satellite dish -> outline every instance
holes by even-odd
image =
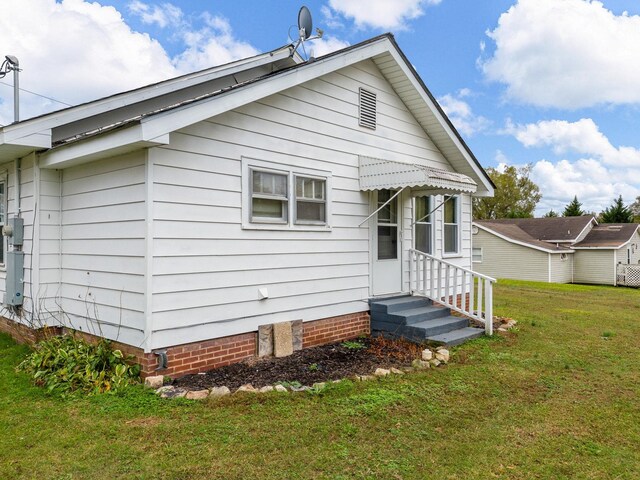
[[[312,30],[312,17],[310,11],[306,6],[302,6],[299,12],[298,17],[298,27],[300,38],[306,40],[311,36]]]

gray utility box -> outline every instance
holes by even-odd
[[[24,284],[23,279],[24,252],[20,251],[10,251],[6,253],[6,291],[5,304],[14,306],[23,305]]]
[[[24,220],[18,217],[8,218],[8,224],[12,229],[12,235],[9,239],[9,243],[13,244],[15,246],[22,246],[24,237]]]

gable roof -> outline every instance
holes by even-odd
[[[573,248],[608,248],[617,249],[629,242],[640,227],[640,224],[602,224],[593,228],[586,236],[583,240],[575,244]]]
[[[568,217],[521,218],[476,221],[480,224],[489,222],[495,225],[516,225],[534,239],[547,242],[575,242],[590,224],[598,225],[593,216],[585,215],[586,216]]]
[[[492,196],[495,186],[415,70],[400,49],[391,34],[385,34],[304,63],[296,63],[284,68],[273,68],[265,73],[213,90],[201,92],[188,98],[155,97],[159,102],[143,104],[141,98],[138,110],[131,108],[129,117],[103,118],[101,122],[92,122],[96,115],[91,111],[95,106],[104,104],[105,99],[39,117],[36,121],[29,120],[0,129],[0,151],[9,138],[2,136],[11,132],[16,139],[15,131],[21,129],[26,143],[31,142],[34,148],[49,149],[40,159],[42,168],[59,168],[153,145],[168,143],[168,136],[171,132],[252,102],[286,89],[365,60],[372,60],[432,141],[456,171],[468,176],[478,184],[477,196]],[[68,128],[70,135],[63,135],[65,124],[75,126],[87,126],[82,130]],[[140,98],[151,91],[142,89]],[[58,128],[58,135],[52,135],[52,128]],[[242,69],[234,64],[239,69],[234,75],[240,76]],[[32,139],[39,135],[38,142]],[[160,102],[163,98],[170,101]],[[145,105],[153,107],[144,109]]]
[[[474,225],[509,242],[549,253],[572,253],[572,250],[568,247],[542,241],[533,237],[519,226],[513,222],[509,222],[497,220],[475,221]]]

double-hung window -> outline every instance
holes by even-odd
[[[295,176],[296,192],[295,212],[296,210],[295,221],[296,224],[318,224],[322,225],[326,223],[326,179],[322,178],[313,178],[301,176]]]
[[[444,211],[444,254],[451,255],[459,253],[460,235],[460,227],[459,196],[445,196]]]
[[[258,170],[251,170],[251,221],[255,221],[271,223],[287,223],[288,219],[288,175]]]
[[[330,226],[330,212],[331,172],[243,158],[242,228],[253,229],[280,230],[323,230]]]
[[[433,254],[432,247],[432,216],[431,212],[432,208],[432,197],[426,196],[421,196],[414,199],[415,222],[414,229],[415,235],[414,248],[419,251],[429,254]]]

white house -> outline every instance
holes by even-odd
[[[640,286],[640,224],[599,224],[592,215],[572,217],[507,219],[475,221],[473,225],[473,266],[477,271],[494,277],[560,283],[577,283]]]
[[[288,47],[5,126],[0,129],[0,189],[3,224],[11,224],[14,236],[4,236],[0,289],[5,295],[3,329],[56,325],[119,341],[140,359],[146,374],[155,369],[159,352],[169,374],[198,371],[254,355],[259,326],[302,320],[300,335],[305,346],[347,338],[369,330],[368,301],[371,297],[414,292],[428,295],[426,264],[435,261],[439,278],[451,269],[458,281],[435,299],[446,304],[451,296],[469,295],[471,259],[471,196],[492,196],[492,183],[389,33],[311,61],[303,61]],[[434,261],[417,252],[413,248],[433,255]]]

